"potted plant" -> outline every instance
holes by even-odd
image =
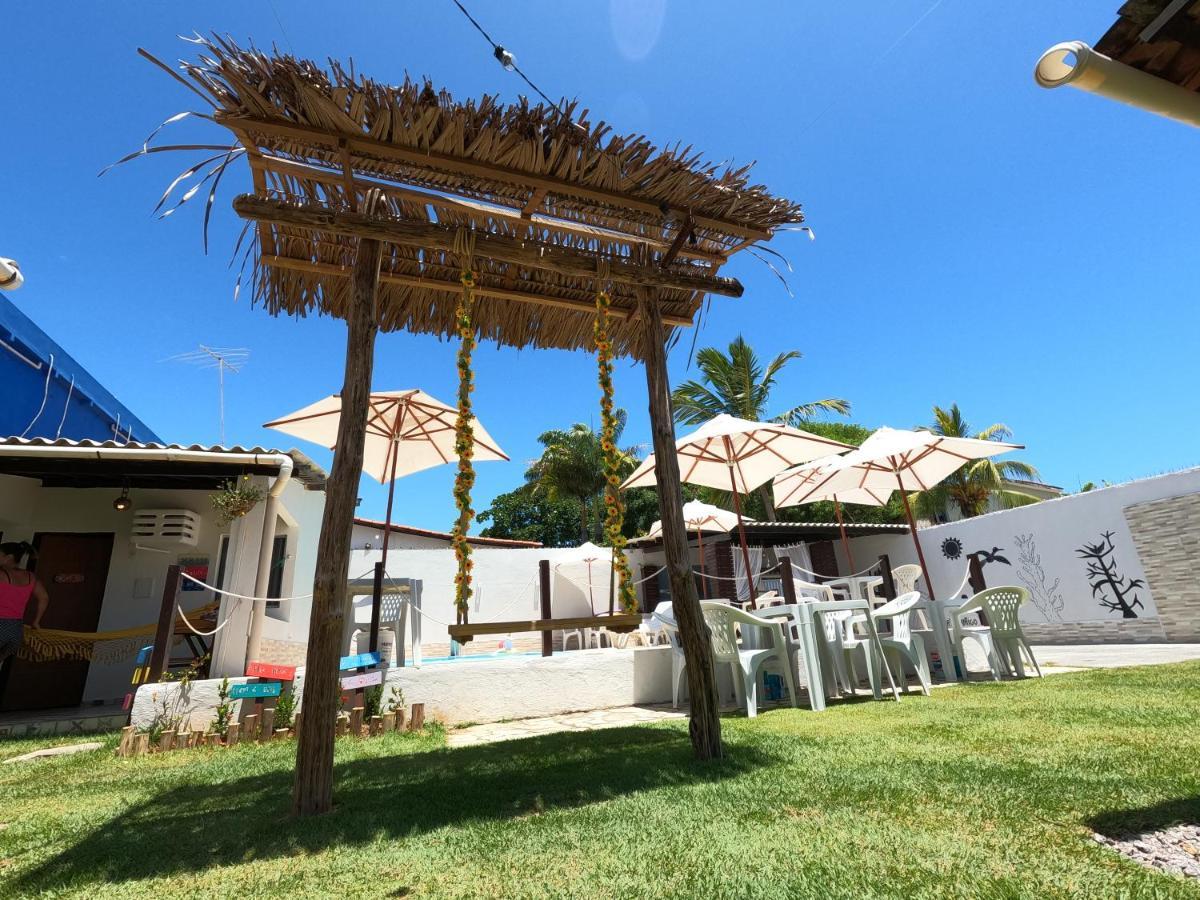
[[[216,493],[210,494],[210,500],[222,526],[230,524],[234,520],[245,516],[264,498],[265,494],[262,488],[253,483],[249,475],[244,475],[239,479],[231,479],[224,482]]]

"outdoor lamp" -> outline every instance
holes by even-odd
[[[14,291],[18,289],[23,283],[24,278],[16,261],[11,259],[0,257],[0,290]]]
[[[509,51],[502,46],[497,45],[494,50],[494,56],[500,63],[505,70],[509,71],[513,71],[516,65],[515,56]]]
[[[132,502],[129,496],[129,489],[126,485],[122,490],[121,495],[113,501],[113,507],[115,511],[123,512],[131,508]]]

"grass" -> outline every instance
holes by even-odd
[[[185,897],[227,896],[436,897],[446,896],[793,897],[1200,897],[1200,885],[1140,868],[1094,843],[1089,832],[1200,820],[1200,662],[1080,673],[1037,681],[960,685],[895,702],[839,704],[823,714],[783,709],[725,722],[727,759],[706,765],[693,763],[682,723],[545,736],[493,745],[446,749],[442,733],[338,742],[336,812],[312,821],[288,819],[292,746],[187,751],[122,761],[107,750],[0,768],[0,896]],[[0,744],[0,757],[32,749],[31,740]]]

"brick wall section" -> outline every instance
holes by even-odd
[[[1200,642],[1200,492],[1125,507],[1124,513],[1158,610],[1158,616],[1167,640],[1175,642]]]
[[[1098,621],[1083,623],[1022,623],[1022,629],[1032,644],[1093,644],[1116,643],[1161,643],[1166,640],[1159,619],[1136,619],[1132,620]]]

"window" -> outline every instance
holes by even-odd
[[[267,608],[279,609],[280,605],[278,598],[282,596],[282,586],[287,557],[287,534],[278,535],[274,537],[266,597],[271,598],[267,603]]]

